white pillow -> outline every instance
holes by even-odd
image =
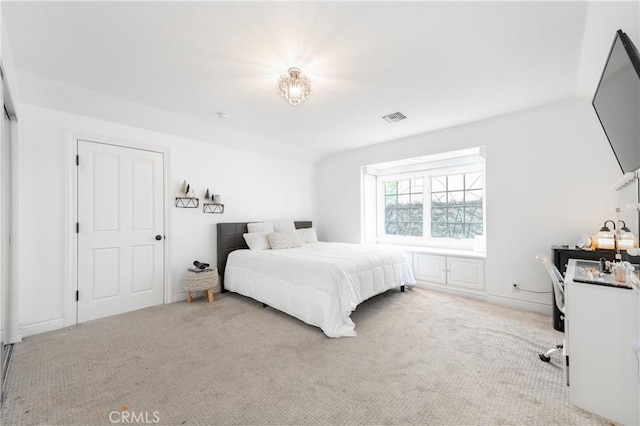
[[[272,249],[283,249],[301,247],[303,244],[303,242],[295,231],[293,232],[287,232],[281,233],[275,232],[267,235],[268,241]]]
[[[297,229],[296,232],[300,238],[301,238],[304,243],[314,243],[318,242],[316,233],[314,228],[300,228],[302,229]]]
[[[266,222],[261,222],[249,223],[247,224],[247,228],[249,233],[264,232],[274,232],[274,223],[270,221]]]
[[[243,236],[250,250],[267,250],[271,248],[268,238],[269,232],[256,232],[252,233],[244,233]]]
[[[295,232],[296,228],[294,222],[289,220],[290,221],[277,221],[273,222],[273,232],[281,233],[286,232]]]

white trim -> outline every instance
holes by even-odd
[[[11,260],[11,246],[8,246],[6,257],[1,246],[0,249],[0,256],[3,256],[0,260],[0,344],[4,345],[6,340],[7,334],[5,331],[9,321],[8,314],[5,314],[5,308],[9,307],[10,280]],[[10,238],[11,223],[9,222],[6,229],[4,227],[4,217],[5,211],[10,212],[12,207],[6,205],[6,200],[4,200],[3,188],[5,184],[4,177],[4,160],[0,157],[0,221],[0,237],[1,245],[3,245],[6,238]],[[4,82],[2,68],[0,63],[0,102],[5,109],[4,94]],[[0,138],[4,139],[4,115],[2,115],[2,124],[0,124]],[[5,265],[5,260],[9,270],[6,281],[4,280],[5,273],[3,268]],[[0,142],[0,156],[1,157],[5,142]],[[3,386],[3,378],[0,376],[0,386]],[[8,145],[10,150],[12,140],[8,140]],[[9,159],[9,170],[11,167],[11,159]],[[0,353],[3,353],[3,348],[0,348]],[[11,193],[11,188],[9,188],[9,193]],[[8,233],[9,237],[4,234]],[[10,115],[9,117],[9,125],[10,123]]]
[[[20,207],[21,203],[19,195],[20,147],[20,134],[18,122],[21,115],[20,110],[20,97],[18,83],[18,73],[14,62],[14,58],[5,25],[3,24],[0,29],[1,48],[0,63],[3,72],[2,87],[0,91],[2,95],[2,103],[7,106],[11,120],[11,190],[11,222],[9,227],[11,237],[9,283],[9,312],[7,317],[6,334],[6,343],[13,343],[22,341],[22,335],[20,299],[21,273],[19,266],[20,254]]]
[[[553,310],[552,305],[538,302],[525,301],[525,300],[513,298],[495,294],[487,294],[487,302],[495,304],[505,306],[523,311],[528,311],[548,315],[552,315]]]
[[[551,316],[552,314],[552,305],[536,302],[526,301],[495,294],[490,294],[475,292],[472,290],[459,289],[444,285],[440,285],[423,281],[419,281],[415,286],[420,288],[424,288],[435,291],[462,296],[484,301],[496,305],[503,306],[521,311],[525,311],[538,313]]]
[[[477,161],[467,165],[463,164],[449,165],[445,167],[431,168],[426,163],[422,169],[403,172],[398,172],[386,174],[376,174],[378,180],[382,180],[384,182],[388,181],[412,179],[431,177],[437,177],[478,172],[485,172],[486,167],[485,164]]]
[[[451,294],[462,296],[484,301],[488,301],[487,300],[485,292],[480,290],[466,289],[458,287],[454,287],[449,285],[443,284],[439,284],[426,281],[419,280],[415,285],[417,287],[441,292]]]
[[[456,151],[451,151],[419,157],[388,162],[369,165],[365,166],[367,169],[367,173],[375,175],[381,175],[403,173],[413,171],[421,171],[427,169],[439,169],[459,165],[464,165],[482,162],[481,158],[484,158],[483,146],[474,148]]]
[[[172,148],[164,146],[135,141],[80,132],[69,130],[65,130],[65,140],[66,170],[65,177],[65,249],[67,260],[64,272],[65,281],[67,285],[64,297],[64,326],[69,326],[77,324],[77,304],[75,300],[75,293],[78,288],[77,275],[77,235],[75,231],[77,219],[77,170],[76,166],[77,144],[78,139],[104,144],[155,152],[163,154],[163,177],[164,189],[163,193],[164,233],[164,239],[163,304],[173,303],[172,257],[172,212],[170,200],[170,184],[172,180]]]
[[[20,182],[20,136],[19,127],[15,109],[11,122],[11,201],[12,205],[11,220],[11,262],[10,281],[11,285],[10,290],[10,314],[8,333],[8,339],[5,343],[21,342],[23,335],[23,331],[20,322],[20,294],[21,272],[19,265],[20,255],[20,197],[19,188]]]
[[[61,317],[57,318],[41,321],[31,323],[27,323],[22,325],[23,336],[26,337],[57,330],[65,327],[65,318]]]
[[[171,302],[177,302],[186,301],[187,295],[186,296],[186,291],[182,291],[178,293],[172,295],[172,299]]]
[[[77,178],[75,157],[76,153],[76,140],[71,133],[65,131],[65,204],[65,217],[66,219],[64,228],[66,261],[64,272],[64,282],[68,284],[64,294],[64,326],[70,326],[77,323],[77,304],[75,301],[74,294],[77,288],[77,240],[75,232],[75,224],[77,221]]]
[[[384,175],[377,175],[377,180],[379,184],[384,183],[391,181],[403,180],[420,179],[420,178],[424,179],[426,175],[430,175],[424,170],[422,171],[415,171],[411,172],[394,174]]]
[[[187,294],[185,290],[180,291],[180,292],[173,294],[171,299],[169,303],[181,302],[186,301],[187,297]],[[220,286],[219,284],[213,288],[214,295],[216,295],[220,294]],[[195,293],[195,297],[199,297],[203,295],[202,291],[196,291]]]
[[[20,137],[15,104],[12,99],[13,89],[5,73],[2,81],[1,100],[3,105],[7,108],[10,119],[10,150],[11,154],[10,163],[10,216],[9,233],[11,240],[9,251],[9,287],[7,292],[8,300],[7,304],[8,309],[7,324],[3,324],[5,334],[2,341],[6,344],[20,342],[22,338],[22,330],[20,322],[20,306],[19,302],[20,286],[19,251],[20,240],[19,235],[20,212],[19,181]]]
[[[376,238],[376,244],[405,246],[438,249],[445,249],[467,251],[472,251],[474,247],[474,239],[435,238],[423,237],[385,235],[385,236]]]
[[[486,259],[486,252],[478,252],[470,250],[448,249],[449,248],[435,247],[419,246],[403,244],[387,244],[377,243],[383,246],[392,247],[408,253],[427,254],[450,256],[457,257],[479,259]]]

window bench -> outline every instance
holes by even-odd
[[[484,277],[484,265],[487,253],[476,252],[464,250],[428,247],[400,246],[395,245],[395,247],[405,252],[411,265],[418,285],[448,292],[463,294],[483,299],[485,298]]]

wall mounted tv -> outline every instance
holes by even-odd
[[[593,99],[592,104],[608,139],[623,173],[632,172],[640,168],[640,54],[627,35],[622,30],[618,30]]]

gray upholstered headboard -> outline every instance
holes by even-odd
[[[237,223],[217,223],[217,268],[221,278],[221,291],[224,291],[224,274],[228,256],[232,251],[240,249],[247,249],[248,247],[244,239],[243,234],[248,232],[247,228],[247,224],[253,222],[241,222]],[[294,221],[296,229],[307,228],[312,228],[312,221]]]

